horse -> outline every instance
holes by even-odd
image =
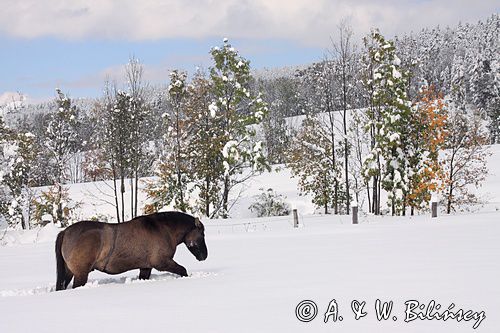
[[[199,219],[187,214],[179,212],[162,212],[137,217],[127,222],[113,224],[93,221],[81,221],[69,226],[58,234],[55,245],[57,273],[56,290],[65,290],[74,276],[73,289],[87,284],[88,274],[95,269],[110,274],[119,274],[134,269],[139,269],[139,279],[150,279],[152,267],[159,271],[167,271],[184,277],[188,275],[186,269],[173,260],[177,245],[184,243],[197,260],[202,261],[207,258],[208,252],[205,241],[204,227]]]

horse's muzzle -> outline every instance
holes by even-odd
[[[188,246],[189,251],[193,254],[198,261],[205,261],[208,256],[208,251],[205,245],[204,247],[193,245],[195,246]]]

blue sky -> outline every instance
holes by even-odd
[[[171,69],[178,68],[191,71],[197,66],[210,67],[209,49],[213,46],[221,44],[223,37],[229,37],[231,42],[256,69],[306,64],[321,59],[330,44],[330,37],[335,38],[340,20],[348,20],[352,26],[356,41],[376,26],[388,37],[429,26],[455,25],[459,22],[474,22],[498,11],[498,1],[479,0],[357,0],[171,0],[2,0],[0,4],[0,102],[16,91],[26,94],[32,102],[54,97],[54,88],[59,87],[74,97],[99,96],[105,78],[121,80],[124,65],[133,54],[145,65],[145,79],[154,83],[165,82]]]
[[[212,46],[222,44],[222,38],[174,38],[149,41],[103,40],[90,39],[71,41],[50,37],[41,37],[30,39],[21,39],[9,37],[0,37],[0,44],[3,50],[0,54],[3,78],[0,82],[0,91],[17,91],[25,93],[34,99],[43,99],[55,93],[53,88],[58,87],[76,97],[99,95],[104,79],[108,74],[111,79],[120,79],[122,66],[133,55],[147,67],[146,78],[153,83],[166,82],[169,70],[178,68],[193,72],[196,66],[207,68],[211,65],[209,51]],[[323,50],[319,47],[305,46],[286,40],[255,40],[242,38],[230,42],[251,62],[253,68],[271,68],[286,65],[298,65],[314,61],[321,57]]]

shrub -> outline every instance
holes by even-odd
[[[282,216],[289,215],[291,209],[289,204],[285,201],[286,197],[282,195],[276,193],[273,189],[269,188],[266,190],[260,188],[261,194],[255,196],[255,202],[251,204],[249,208],[252,212],[256,212],[258,217],[273,216]]]
[[[35,209],[33,216],[35,223],[42,223],[43,217],[46,215],[51,215],[53,223],[59,223],[63,226],[67,226],[77,221],[75,214],[75,210],[80,207],[81,203],[77,202],[78,203],[73,202],[69,197],[68,189],[64,187],[62,188],[60,197],[59,192],[56,186],[52,186],[46,191],[42,191],[40,197],[37,199],[33,200],[33,202]]]

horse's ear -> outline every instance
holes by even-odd
[[[198,217],[195,217],[195,225],[197,228],[201,228],[202,226],[202,225]]]

